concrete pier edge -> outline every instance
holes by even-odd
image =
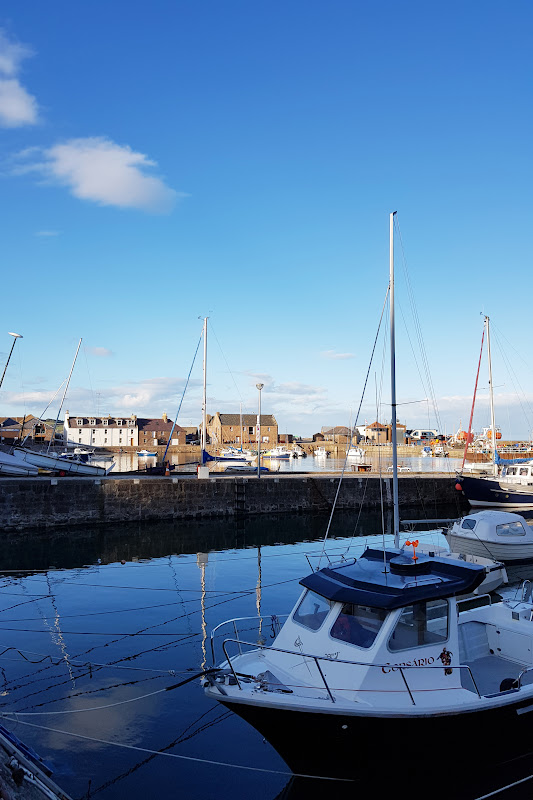
[[[196,477],[50,478],[0,478],[0,516],[2,529],[6,531],[59,528],[64,526],[103,525],[112,523],[183,519],[233,517],[282,512],[324,512],[332,508],[340,475],[308,473],[304,475],[286,475],[256,477],[218,476],[199,481]],[[456,504],[459,516],[470,508],[461,492],[457,491],[453,474],[423,474],[399,475],[399,506],[419,506],[434,515],[433,511],[440,505]],[[379,508],[383,499],[385,507],[392,507],[392,477],[360,474],[344,476],[337,502],[337,509],[358,511],[363,503],[364,508]]]

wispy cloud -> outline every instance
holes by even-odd
[[[36,99],[23,87],[18,78],[22,61],[33,54],[29,47],[10,40],[4,31],[0,29],[0,127],[11,128],[37,124],[38,120],[38,107]]]
[[[355,358],[355,354],[351,353],[338,353],[334,350],[322,351],[321,356],[323,358],[333,360],[342,360],[351,359]]]
[[[134,208],[154,213],[169,212],[178,197],[183,196],[167,186],[160,177],[149,174],[148,170],[158,165],[144,154],[134,151],[127,145],[120,145],[104,137],[89,137],[69,140],[46,149],[31,148],[19,154],[19,159],[33,159],[14,170],[19,174],[34,172],[41,175],[48,181],[68,188],[73,196],[105,206],[113,206],[121,208]]]
[[[59,231],[51,230],[40,230],[35,233],[35,236],[42,237],[54,237],[59,236]]]
[[[86,347],[85,349],[88,354],[98,357],[109,357],[113,356],[113,352],[109,349],[104,347],[93,346],[91,347]]]

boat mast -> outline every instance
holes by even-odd
[[[203,336],[204,341],[203,364],[203,391],[202,414],[201,459],[202,467],[205,463],[205,458],[207,438],[206,400],[206,390],[207,360],[207,323],[208,317],[204,317]]]
[[[73,370],[76,362],[79,350],[82,342],[82,338],[80,338],[78,345],[71,368],[65,387],[63,395],[54,426],[52,433],[51,438],[48,444],[47,451],[48,452],[52,443],[55,439],[55,433],[57,426],[62,407],[66,396],[70,381]]]
[[[493,471],[494,475],[498,475],[498,467],[496,461],[496,455],[497,451],[496,446],[496,434],[494,408],[493,384],[491,358],[490,337],[490,330],[489,317],[485,315],[485,323],[487,335],[487,348],[488,362],[489,384],[490,409],[491,421],[491,442],[493,454]]]
[[[392,450],[393,484],[393,524],[394,544],[395,548],[399,548],[399,510],[398,487],[397,438],[396,371],[395,366],[395,329],[394,306],[394,244],[393,240],[394,222],[394,217],[397,212],[390,213],[390,339],[391,361],[391,400],[392,422]]]

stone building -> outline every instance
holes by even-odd
[[[384,444],[392,442],[392,424],[382,424],[377,421],[365,427],[365,440],[369,442],[380,443]],[[405,444],[405,436],[406,426],[397,422],[397,444]]]
[[[64,444],[72,446],[84,446],[101,448],[150,447],[167,444],[173,424],[164,413],[162,418],[140,418],[135,415],[123,416],[94,416],[70,415],[67,410],[65,417],[64,428]],[[172,444],[185,444],[185,431],[176,425],[172,435]]]
[[[43,444],[49,442],[54,434],[54,425],[38,418],[30,414],[24,417],[0,417],[0,442],[7,445],[11,445],[26,438],[37,444]],[[59,423],[56,429],[56,434],[55,438],[61,439],[61,423]]]
[[[245,447],[252,443],[257,444],[257,437],[256,432],[257,414],[242,414],[226,414],[218,412],[213,416],[207,416],[207,434],[210,442],[215,446],[227,444],[234,444]],[[260,442],[274,447],[278,442],[278,424],[273,415],[261,415],[260,424]],[[242,431],[241,428],[241,418],[242,420]]]
[[[352,437],[350,428],[343,426],[336,426],[334,427],[322,427],[321,432],[323,435],[325,441],[329,441],[338,444],[350,444]]]

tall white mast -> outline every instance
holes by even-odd
[[[55,433],[57,426],[59,418],[65,399],[68,389],[70,381],[74,368],[82,341],[82,338],[80,338],[74,358],[67,381],[65,387],[61,402],[50,440],[48,444],[47,451],[48,452],[53,441],[55,441]]]
[[[397,422],[396,399],[395,342],[394,291],[394,243],[393,238],[395,212],[390,213],[390,339],[391,361],[391,401],[392,423],[393,497],[393,524],[394,544],[395,548],[399,548],[399,510],[398,487],[397,452]]]
[[[496,476],[498,473],[498,467],[496,463],[496,434],[494,408],[493,385],[490,341],[490,330],[489,317],[485,316],[485,323],[487,335],[487,349],[488,363],[489,385],[490,410],[491,418],[491,443],[493,454],[493,471]]]
[[[206,409],[207,405],[206,400],[206,394],[207,358],[207,317],[204,318],[203,337],[204,342],[203,363],[203,391],[202,414],[202,428],[201,445],[202,451],[201,462],[203,466],[205,462],[205,456],[207,441],[207,413]]]

